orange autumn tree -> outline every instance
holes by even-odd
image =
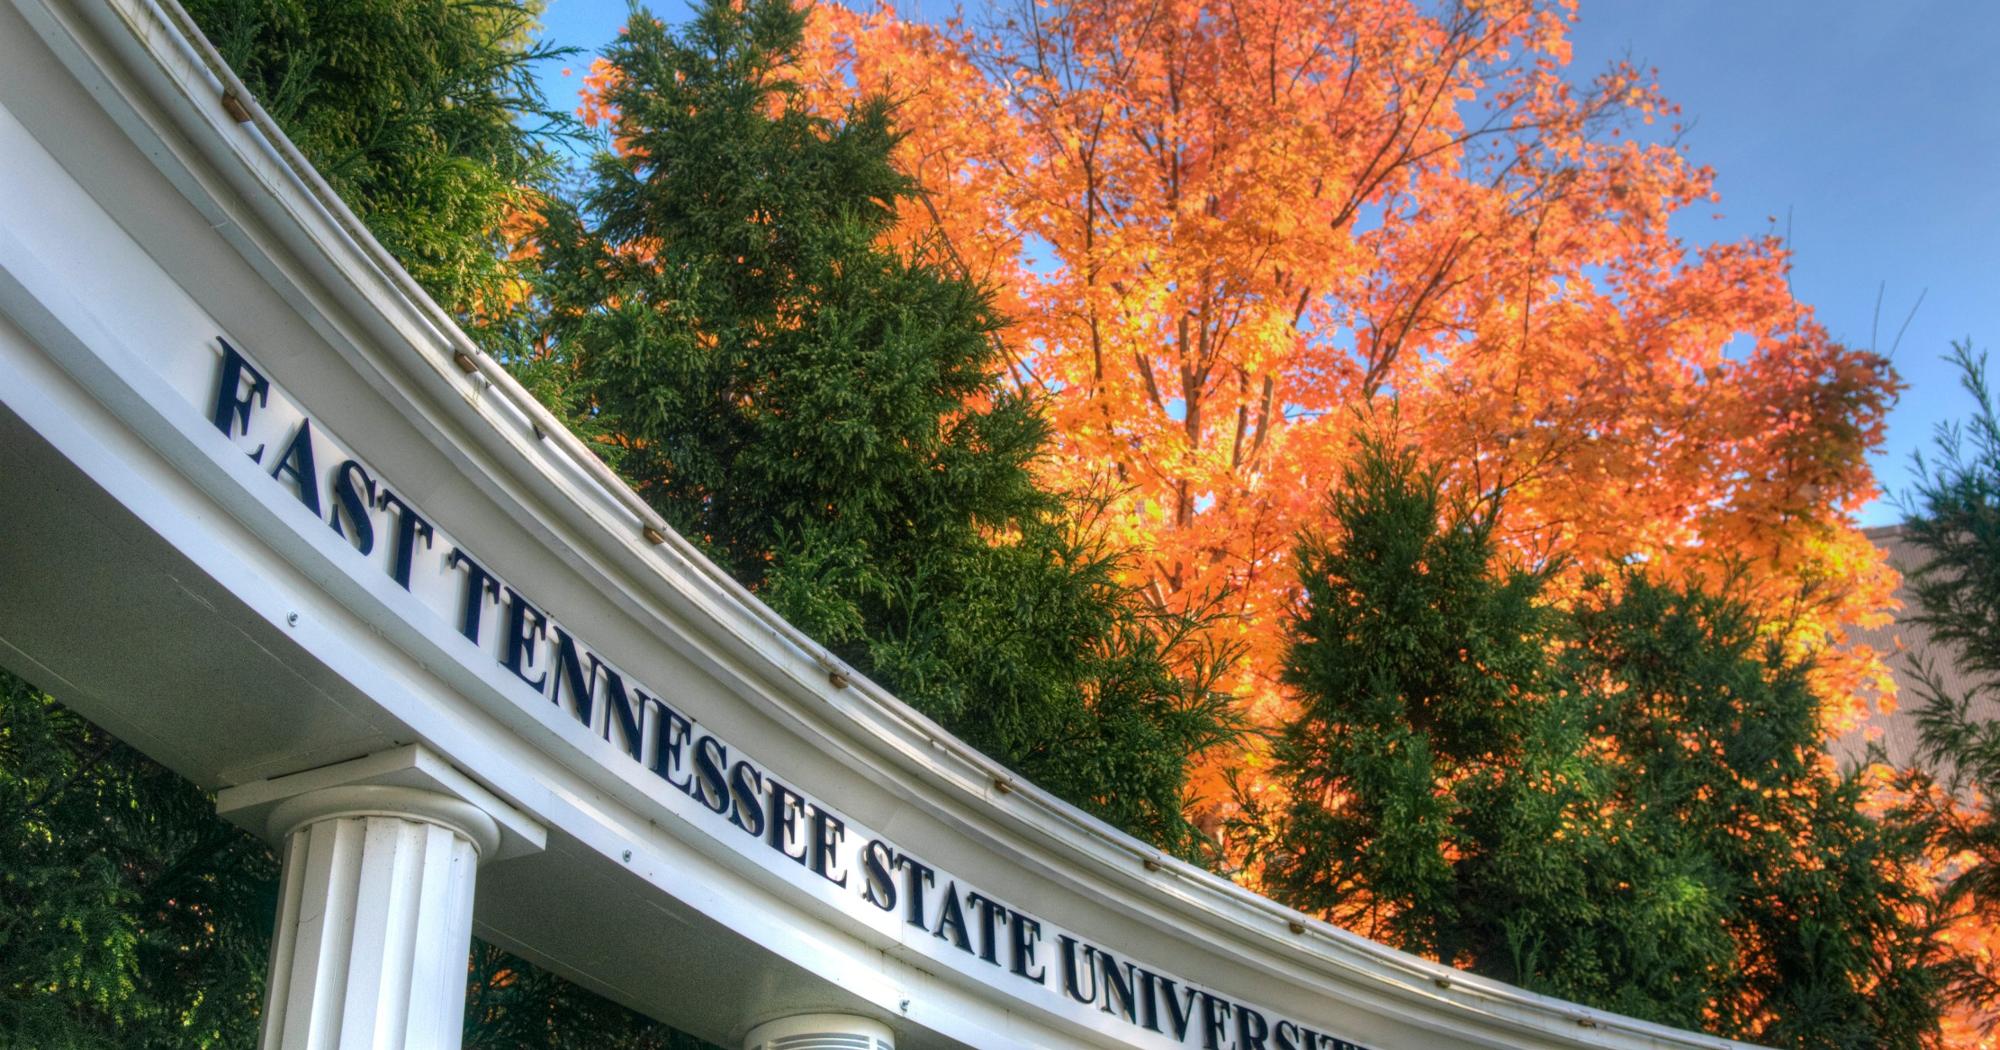
[[[1292,582],[1288,553],[1368,421],[1393,400],[1404,431],[1467,487],[1508,493],[1507,544],[1528,557],[1564,553],[1578,566],[1637,560],[1715,580],[1731,572],[1794,649],[1827,647],[1819,673],[1826,696],[1846,699],[1885,679],[1874,653],[1838,646],[1845,628],[1882,617],[1893,578],[1850,517],[1875,491],[1863,455],[1878,439],[1895,383],[1883,358],[1835,343],[1788,291],[1786,248],[1773,237],[1693,249],[1670,230],[1671,218],[1714,197],[1712,174],[1645,128],[1675,113],[1645,74],[1620,64],[1580,86],[1568,66],[1570,5],[1513,0],[1445,5],[1307,0],[1028,3],[942,27],[904,19],[888,8],[817,7],[804,80],[829,108],[864,90],[897,99],[901,162],[930,192],[905,208],[903,237],[944,232],[967,271],[999,291],[1017,383],[1044,395],[1062,440],[1050,470],[1067,485],[1114,484],[1126,541],[1143,551],[1152,594],[1171,607],[1226,593],[1250,653],[1236,691],[1257,723],[1277,725],[1288,705],[1274,683]],[[1202,805],[1222,806],[1224,772],[1246,767],[1254,791],[1261,756],[1229,754],[1212,761]],[[1830,714],[1831,729],[1860,715],[1858,699]]]
[[[1466,5],[1254,3],[1039,3],[990,16],[981,28],[903,20],[892,8],[816,7],[799,79],[829,112],[868,92],[896,99],[900,163],[928,192],[903,204],[899,238],[926,242],[941,230],[960,266],[994,288],[1013,325],[1003,336],[1019,384],[1044,396],[1061,434],[1061,456],[1047,468],[1071,486],[1116,485],[1125,540],[1144,551],[1155,599],[1172,607],[1226,592],[1252,654],[1237,690],[1258,721],[1274,725],[1286,708],[1272,682],[1290,589],[1289,550],[1367,420],[1393,398],[1404,430],[1472,487],[1509,493],[1509,542],[1527,555],[1567,553],[1578,566],[1636,560],[1713,577],[1736,571],[1793,646],[1815,648],[1883,615],[1892,576],[1847,516],[1874,492],[1862,453],[1878,440],[1893,381],[1882,358],[1835,344],[1788,292],[1786,249],[1773,237],[1692,250],[1668,229],[1672,216],[1713,197],[1711,172],[1634,132],[1674,111],[1640,71],[1617,65],[1579,91],[1566,71],[1568,6],[1518,2]],[[1874,653],[1834,648],[1822,660],[1827,695],[1846,698],[1885,681]],[[583,115],[601,118],[602,68],[586,92]],[[1221,802],[1219,775],[1240,757],[1215,760],[1206,800]],[[1845,726],[1859,713],[1855,700],[1829,720]]]
[[[1758,622],[1794,651],[1822,650],[1816,674],[1829,731],[1853,722],[1865,685],[1887,685],[1875,654],[1839,646],[1844,628],[1882,617],[1892,576],[1848,517],[1873,492],[1862,454],[1878,440],[1894,381],[1880,357],[1834,344],[1787,288],[1787,250],[1773,237],[1693,249],[1668,224],[1713,198],[1712,176],[1669,141],[1674,110],[1639,71],[1620,65],[1583,84],[1567,67],[1567,7],[1525,3],[1466,6],[1218,4],[1034,4],[970,28],[824,4],[814,10],[807,53],[792,71],[809,99],[831,116],[863,92],[895,98],[899,162],[928,192],[902,201],[893,240],[947,249],[964,272],[990,285],[1013,325],[1000,335],[1017,383],[1046,401],[1062,439],[1048,472],[1067,487],[1113,486],[1122,539],[1147,555],[1142,573],[1154,600],[1171,610],[1223,593],[1237,614],[1227,627],[1252,647],[1236,689],[1244,708],[1269,727],[1292,715],[1276,683],[1296,575],[1290,552],[1363,435],[1394,407],[1395,428],[1466,491],[1506,493],[1503,546],[1516,559],[1562,555],[1573,571],[1550,586],[1557,596],[1577,594],[1585,569],[1638,561],[1751,598]],[[1214,755],[1200,804],[1211,819],[1228,815],[1227,773],[1241,769],[1249,791],[1271,791],[1259,753]],[[601,66],[583,115],[603,122]]]

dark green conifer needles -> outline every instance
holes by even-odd
[[[810,112],[787,80],[806,14],[783,0],[707,4],[680,33],[639,15],[607,54],[618,75],[605,100],[616,110],[618,150],[598,157],[580,208],[550,215],[544,287],[552,321],[542,345],[569,370],[563,400],[615,449],[618,466],[668,519],[786,618],[962,737],[1038,784],[1115,824],[1187,856],[1199,856],[1199,836],[1182,814],[1189,758],[1228,733],[1223,704],[1210,685],[1224,661],[1196,645],[1195,620],[1149,608],[1119,578],[1119,561],[1078,518],[1085,505],[1039,488],[1031,468],[1049,436],[1034,406],[1004,390],[995,333],[1000,323],[983,291],[949,270],[939,246],[900,250],[884,238],[914,186],[892,166],[891,106],[875,98],[834,116]],[[540,378],[551,374],[548,359],[529,364]]]
[[[1738,601],[1627,571],[1596,583],[1565,610],[1543,599],[1547,573],[1501,567],[1494,532],[1498,502],[1457,500],[1409,453],[1368,445],[1331,496],[1329,532],[1306,537],[1298,559],[1304,593],[1286,677],[1302,706],[1274,753],[1289,800],[1278,812],[1250,814],[1272,896],[1367,934],[1518,986],[1628,1014],[1776,1046],[1826,1048],[1915,1047],[1937,1024],[1940,975],[1919,892],[1900,876],[1920,845],[1910,827],[1868,817],[1858,782],[1831,771],[1807,666],[1776,650]]]

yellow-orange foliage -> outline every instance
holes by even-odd
[[[1288,707],[1277,681],[1294,583],[1288,557],[1298,531],[1320,525],[1322,496],[1365,427],[1388,425],[1451,468],[1454,483],[1473,493],[1505,492],[1508,545],[1522,559],[1565,558],[1571,575],[1625,560],[1735,584],[1795,652],[1818,651],[1829,735],[1857,724],[1867,695],[1894,696],[1880,657],[1844,634],[1886,620],[1895,576],[1852,519],[1876,491],[1863,454],[1877,443],[1897,382],[1881,356],[1835,343],[1789,290],[1787,247],[1775,236],[1690,246],[1669,222],[1716,199],[1712,175],[1672,143],[1676,111],[1645,72],[1620,64],[1587,79],[1569,69],[1571,2],[1348,0],[1031,0],[967,26],[819,3],[795,74],[811,104],[836,114],[862,92],[895,99],[900,166],[924,186],[894,236],[907,243],[943,241],[968,275],[990,287],[1013,326],[1003,333],[1015,383],[1047,400],[1060,445],[1046,470],[1065,487],[1108,482],[1121,493],[1111,516],[1157,601],[1177,607],[1225,593],[1231,632],[1249,653],[1234,688],[1253,723],[1276,726]],[[1264,792],[1257,748],[1211,757],[1196,787],[1210,816],[1228,809],[1227,772]],[[2000,950],[1991,922],[1963,915],[1951,936],[1992,956]],[[608,67],[599,60],[578,113],[599,124]],[[1951,1038],[1975,1039],[1962,1015]]]
[[[1786,248],[1773,237],[1691,249],[1668,229],[1671,217],[1713,197],[1712,174],[1642,128],[1675,112],[1639,70],[1616,66],[1580,90],[1568,74],[1567,8],[1508,0],[1437,9],[1399,0],[1041,1],[995,15],[978,31],[825,4],[815,10],[802,78],[819,104],[835,109],[861,89],[897,99],[902,161],[930,198],[906,208],[905,237],[946,236],[971,275],[994,286],[1015,325],[1005,336],[1020,384],[1047,397],[1062,443],[1050,473],[1068,485],[1107,478],[1123,490],[1119,520],[1163,603],[1226,591],[1250,656],[1238,687],[1247,712],[1269,725],[1285,710],[1275,682],[1292,579],[1286,557],[1298,530],[1318,523],[1321,497],[1363,425],[1394,398],[1399,428],[1473,490],[1507,492],[1510,540],[1525,556],[1568,555],[1579,568],[1632,558],[1711,577],[1733,571],[1794,647],[1820,647],[1883,615],[1893,578],[1850,516],[1875,490],[1862,453],[1878,440],[1894,380],[1881,357],[1835,344],[1788,290]],[[1832,648],[1823,659],[1827,696],[1854,697],[1886,678],[1873,652]],[[1223,801],[1218,773],[1257,756],[1218,756],[1201,786],[1210,805]],[[1854,723],[1857,699],[1829,713],[1830,730]]]
[[[1953,794],[1926,774],[1898,770],[1878,763],[1865,766],[1860,775],[1869,789],[1868,812],[1879,817],[1896,810],[1927,813],[1962,834],[1988,811],[1993,801],[1988,793],[1969,786],[1962,794]],[[1945,951],[1984,974],[2000,974],[2000,908],[1971,894],[1946,895],[1937,918],[1937,940]],[[1980,1002],[1967,999],[1956,1001],[1942,1018],[1939,1046],[1960,1050],[2000,1050],[2000,1002]],[[1902,877],[1921,889],[1941,889],[1986,858],[1969,853],[1953,853],[1935,842]]]

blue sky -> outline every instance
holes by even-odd
[[[1712,222],[1702,208],[1678,229],[1691,242],[1730,239],[1790,224],[1796,293],[1840,341],[1887,351],[1920,293],[1924,297],[1893,358],[1907,385],[1873,465],[1887,490],[1905,488],[1909,451],[1927,445],[1937,422],[1963,416],[1969,403],[1958,389],[1956,372],[1940,360],[1953,340],[1970,337],[1977,347],[2000,345],[2000,76],[1994,73],[1993,44],[2000,39],[2000,4],[1987,0],[1582,0],[1574,34],[1576,69],[1595,69],[1627,54],[1638,64],[1657,68],[1662,87],[1693,126],[1684,138],[1694,159],[1716,169],[1724,219]],[[1894,521],[1898,513],[1880,500],[1862,515],[1867,525]],[[1879,339],[1873,333],[1877,290],[1883,291]]]
[[[1890,418],[1887,441],[1872,462],[1886,490],[1907,487],[1909,453],[1928,444],[1938,422],[1965,414],[1955,371],[1939,360],[1954,339],[1971,338],[1978,347],[2000,345],[2000,75],[1994,72],[1993,44],[2000,39],[2000,1],[1968,0],[1581,0],[1573,70],[1582,80],[1620,57],[1656,69],[1666,95],[1682,106],[1690,155],[1717,171],[1720,207],[1690,209],[1676,230],[1693,245],[1789,228],[1795,253],[1794,290],[1840,341],[1887,351],[1920,295],[1922,300],[1893,358],[1908,387]],[[549,0],[544,19],[546,38],[595,52],[612,38],[629,10],[623,0]],[[571,99],[589,58],[578,56],[567,79],[552,63],[543,83],[552,101]],[[1895,521],[1896,509],[1879,499],[1861,515],[1864,525]],[[951,5],[922,1],[898,5],[905,11],[947,11]],[[670,19],[688,10],[681,0],[654,7]]]

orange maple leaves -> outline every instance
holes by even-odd
[[[1087,2],[1025,4],[981,31],[820,5],[799,75],[813,101],[832,110],[864,90],[897,100],[902,162],[930,194],[904,216],[910,241],[943,235],[971,275],[993,286],[1010,317],[1015,381],[1047,398],[1062,444],[1050,474],[1068,485],[1108,479],[1121,490],[1121,538],[1145,553],[1148,581],[1165,604],[1226,592],[1250,655],[1238,688],[1248,712],[1270,725],[1286,706],[1273,684],[1292,586],[1286,555],[1363,426],[1380,425],[1392,400],[1401,434],[1452,465],[1457,485],[1508,495],[1510,541],[1525,558],[1565,554],[1579,567],[1642,558],[1673,572],[1737,576],[1793,647],[1823,648],[1886,607],[1892,576],[1847,516],[1874,492],[1862,453],[1878,439],[1894,382],[1881,358],[1835,344],[1788,291],[1784,245],[1768,238],[1691,250],[1668,227],[1675,214],[1713,195],[1711,174],[1670,145],[1641,143],[1632,129],[1675,112],[1640,71],[1618,66],[1580,89],[1569,76],[1565,12],[1522,0],[1434,12],[1406,2]],[[1822,673],[1832,697],[1884,679],[1873,653],[1829,649]],[[1859,701],[1830,715],[1830,729],[1855,721]],[[1219,775],[1203,782],[1209,804],[1222,801]]]

